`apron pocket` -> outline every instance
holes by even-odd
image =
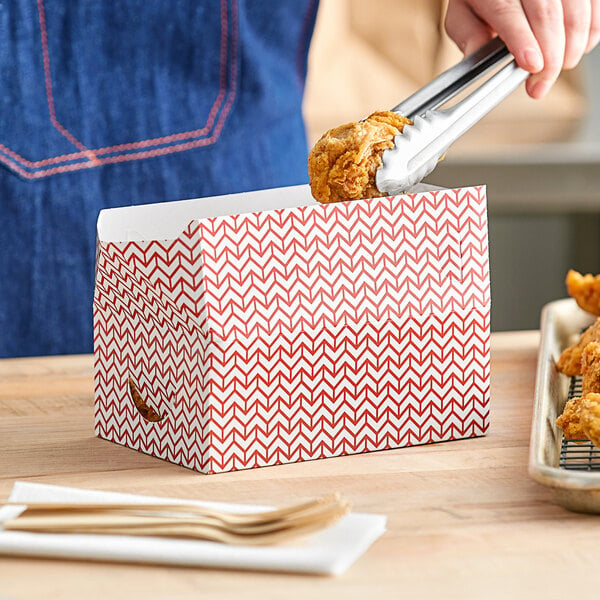
[[[17,57],[0,76],[4,94],[2,111],[7,118],[0,120],[0,163],[23,177],[30,179],[107,164],[148,158],[212,144],[218,139],[236,95],[239,56],[236,0],[176,3],[159,0],[125,0],[121,2],[58,2],[18,0],[0,16],[0,32],[4,31],[8,54]]]

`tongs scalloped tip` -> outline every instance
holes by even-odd
[[[415,165],[413,158],[423,151],[426,138],[422,131],[430,125],[424,117],[416,116],[412,125],[405,126],[402,133],[394,137],[394,148],[384,151],[382,158],[382,166],[376,171],[376,187],[381,191],[393,195],[402,193],[419,183],[434,170],[441,157],[447,148],[439,153],[431,156]],[[399,172],[403,176],[398,176]]]

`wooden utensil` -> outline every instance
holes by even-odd
[[[3,524],[3,529],[44,533],[66,533],[153,536],[202,539],[224,543],[249,545],[270,544],[288,540],[330,526],[349,511],[349,504],[336,495],[332,495],[292,506],[255,513],[233,513],[195,505],[173,504],[97,504],[53,503],[30,503],[24,512]]]

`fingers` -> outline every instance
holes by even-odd
[[[568,69],[572,69],[578,64],[587,49],[590,32],[592,13],[592,3],[588,0],[563,0],[564,25],[565,33],[565,51],[563,68]]]
[[[506,44],[508,48],[515,58],[519,66],[530,72],[534,73],[542,70],[544,66],[544,60],[540,46],[531,28],[520,0],[462,0],[464,4],[482,21],[492,30],[496,32]],[[553,2],[560,0],[547,0]]]
[[[591,51],[600,41],[600,0],[592,0],[591,5],[591,13],[590,28],[588,40],[588,43],[585,50],[586,53]]]
[[[449,0],[445,26],[449,35],[466,54],[472,52],[496,34],[504,41],[520,67],[532,73],[526,84],[527,91],[532,98],[540,98],[545,96],[558,77],[562,69],[574,68],[580,61],[582,57],[600,42],[600,0]]]
[[[560,74],[565,58],[566,38],[563,6],[561,0],[523,0],[523,8],[531,28],[540,46],[544,61],[543,69],[528,79],[526,86],[529,95],[534,98],[541,98],[546,95]],[[565,2],[573,2],[578,0],[565,0]]]
[[[487,42],[493,37],[493,32],[489,26],[475,14],[466,1],[462,0],[449,0],[445,21],[445,29],[449,36],[456,44],[465,55],[470,54]]]

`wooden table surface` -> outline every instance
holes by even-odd
[[[357,511],[387,514],[389,530],[343,575],[336,578],[280,574],[0,557],[0,599],[41,598],[215,598],[367,598],[380,593],[382,598],[598,598],[600,594],[600,569],[597,564],[600,518],[570,513],[553,503],[549,491],[532,481],[526,473],[539,332],[511,332],[492,335],[492,399],[491,426],[487,437],[426,446],[215,475],[202,475],[93,437],[92,357],[88,356],[0,360],[0,500],[7,498],[15,479],[86,488],[219,501],[278,504],[338,491],[350,500]]]

